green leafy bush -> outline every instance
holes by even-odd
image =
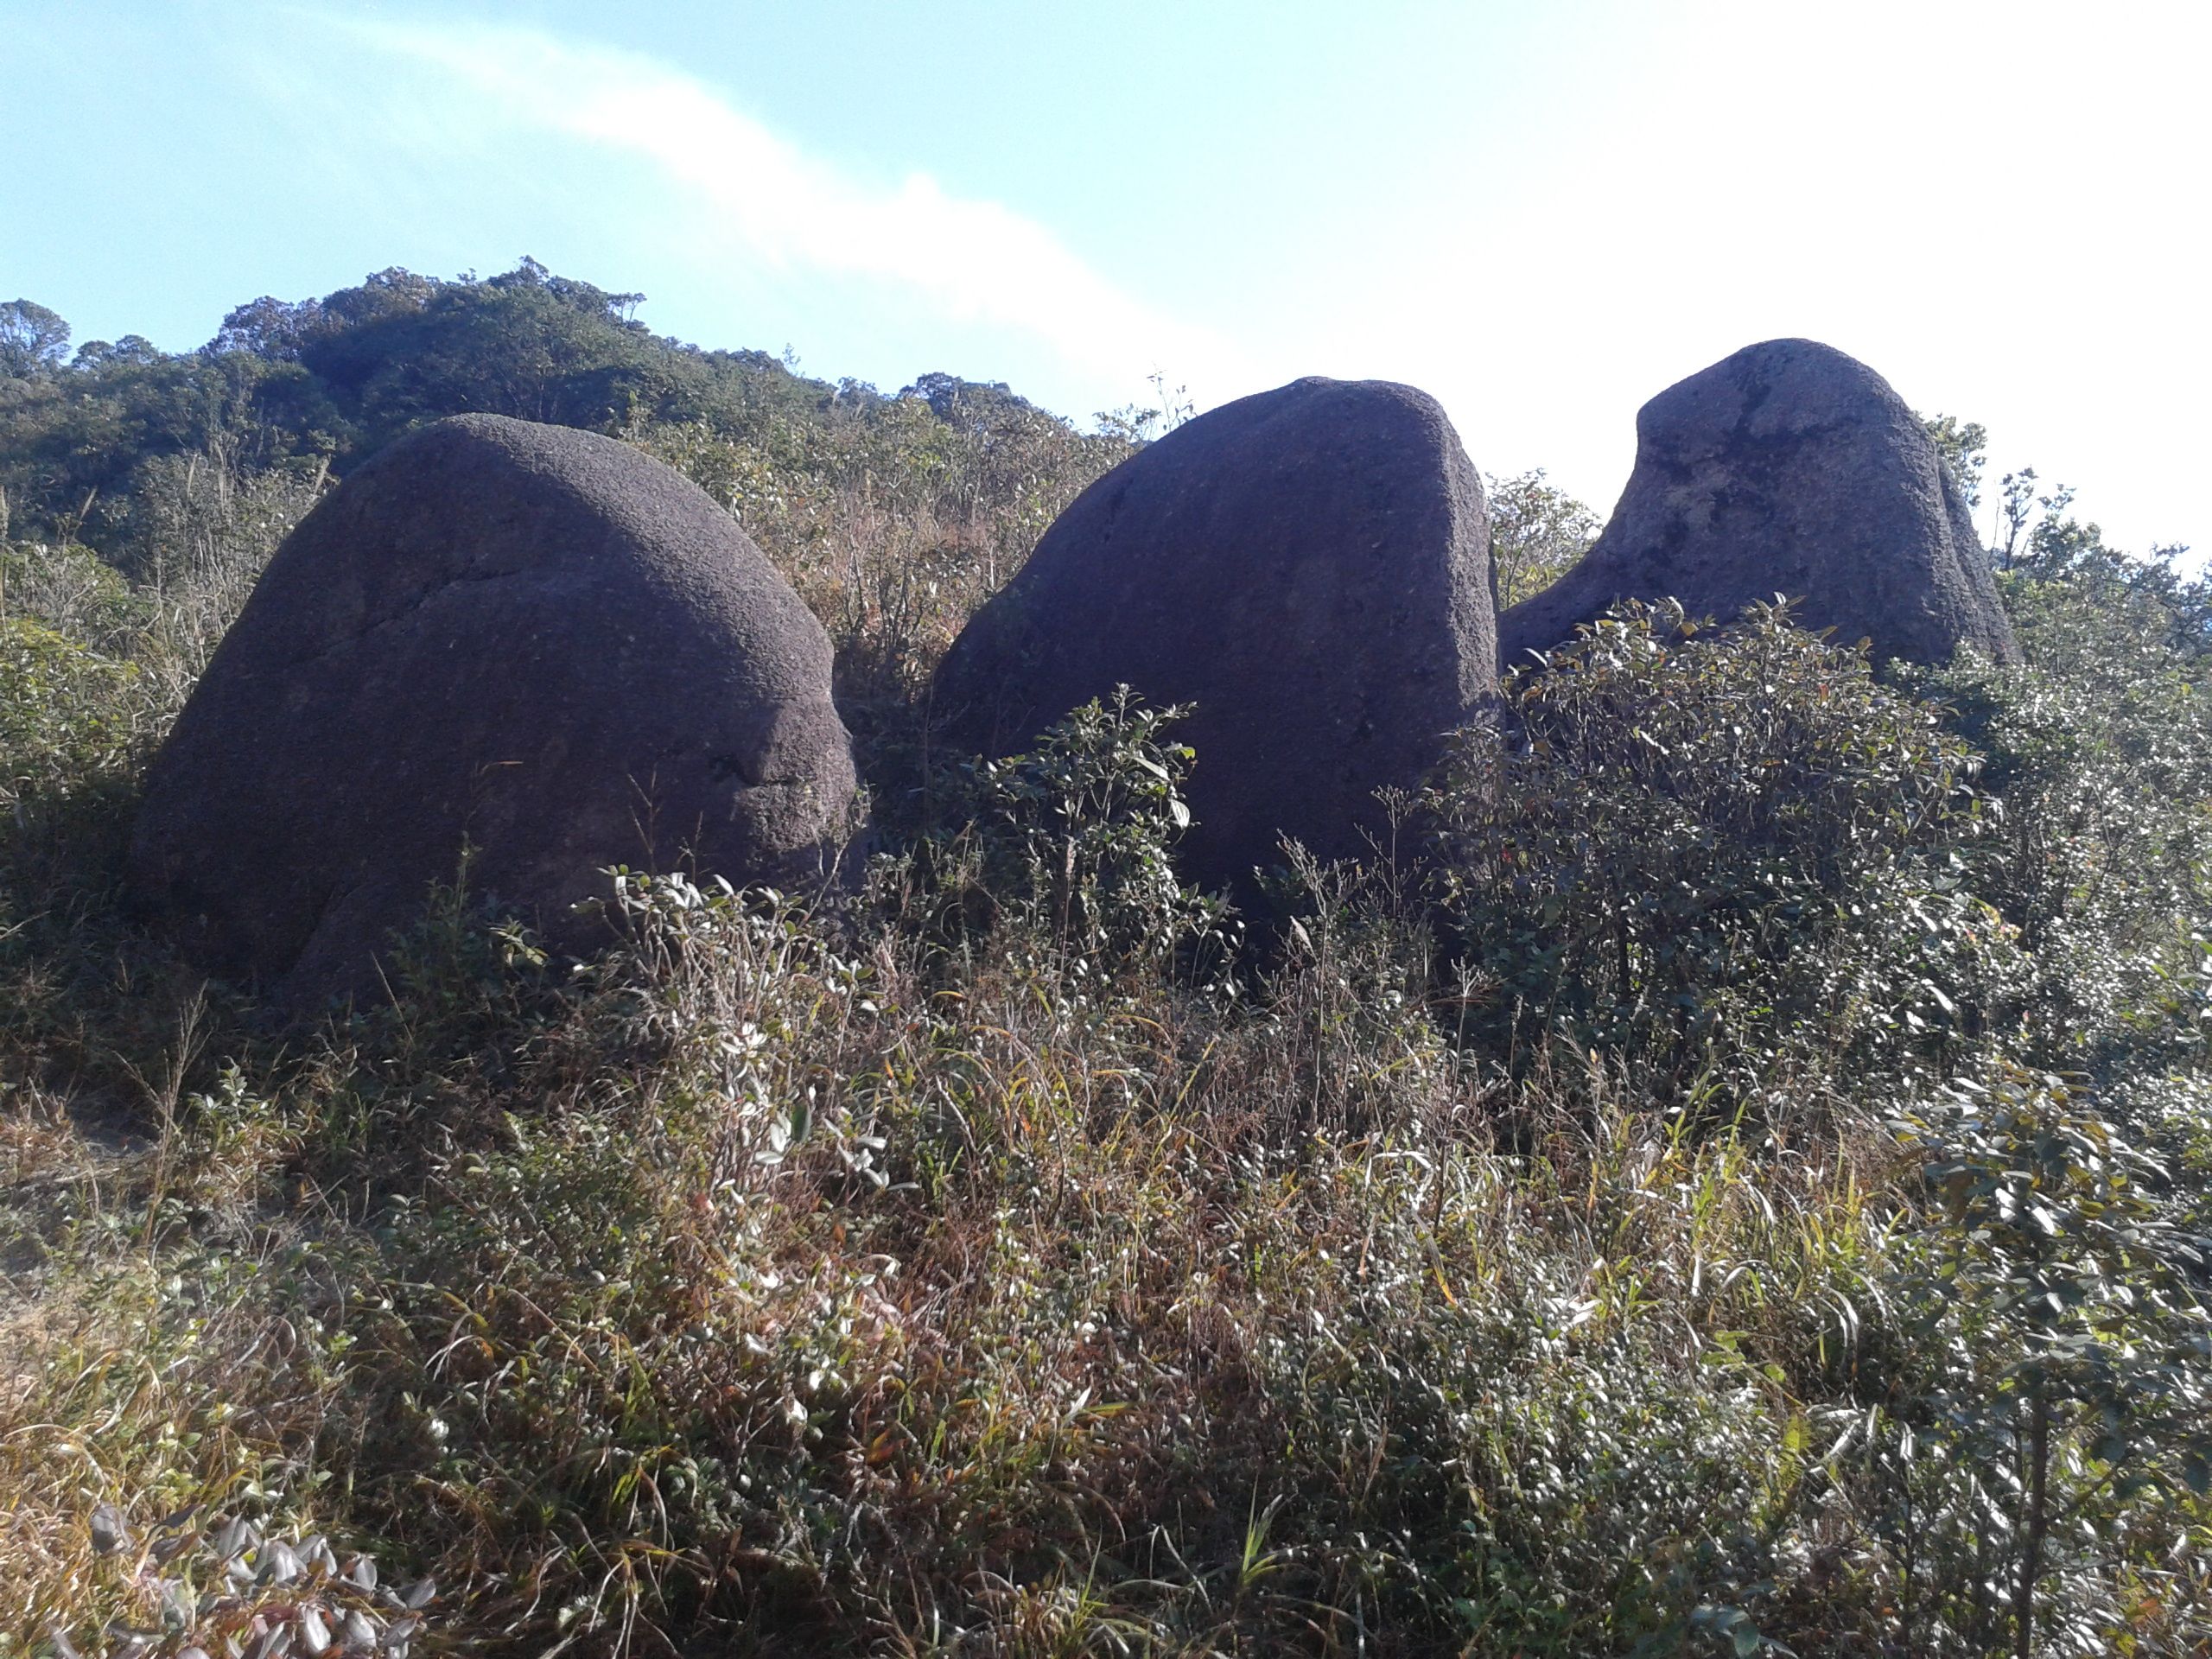
[[[1463,1019],[1468,1037],[1520,1060],[1552,1041],[1622,1055],[1649,1084],[1673,1091],[1710,1072],[1742,1092],[1774,1074],[1908,1064],[1975,1034],[1966,998],[1976,957],[1998,944],[1996,918],[1961,888],[1959,849],[1979,831],[1973,756],[1930,709],[1877,681],[1864,658],[1796,629],[1781,607],[1755,607],[1740,623],[1718,630],[1688,619],[1678,606],[1626,603],[1506,685],[1503,734],[1478,728],[1466,734],[1421,802],[1434,825],[1439,890],[1453,941],[1484,997]]]
[[[68,793],[117,772],[130,756],[141,711],[133,693],[137,673],[133,664],[108,658],[46,626],[20,618],[0,618],[0,807],[22,819],[27,803],[39,797]]]
[[[1984,758],[1979,785],[1996,804],[1972,857],[1972,882],[2019,932],[2021,978],[2016,992],[2027,1054],[2038,1065],[2089,1072],[2108,1084],[2202,1054],[2208,1006],[2202,932],[2212,912],[2212,700],[2201,663],[2177,645],[2172,610],[2101,565],[2085,574],[2007,582],[2031,663],[2009,669],[1974,659],[1916,677],[1916,688],[1948,705],[1950,723]]]
[[[1092,700],[1045,732],[1030,751],[994,760],[978,760],[964,766],[964,828],[936,856],[993,919],[1029,930],[1070,966],[1111,974],[1165,966],[1183,946],[1221,937],[1227,906],[1182,887],[1173,864],[1173,847],[1192,819],[1179,790],[1195,754],[1164,734],[1186,709],[1148,709],[1122,686],[1110,700]]]
[[[2081,1653],[2109,1651],[2187,1600],[2188,1582],[2152,1564],[2202,1547],[2212,1503],[2212,1240],[2170,1169],[2061,1078],[2005,1064],[1986,1084],[1961,1079],[1896,1123],[1901,1140],[1921,1157],[1928,1200],[1923,1231],[1898,1254],[1900,1301],[1909,1318],[1891,1400],[1868,1443],[1872,1526],[1887,1547],[1904,1640],[1914,1651],[1980,1654],[2003,1644],[2026,1655],[2041,1641]],[[2117,1542],[2141,1563],[2128,1597],[2101,1580]]]
[[[0,612],[42,623],[104,653],[126,650],[151,621],[147,597],[133,588],[124,575],[88,547],[75,543],[57,545],[32,543],[0,546]]]

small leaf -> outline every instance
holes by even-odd
[[[102,1503],[94,1509],[90,1517],[89,1527],[92,1545],[96,1554],[105,1556],[115,1554],[130,1541],[130,1535],[120,1512],[112,1504]]]
[[[2182,1463],[2182,1477],[2190,1491],[2200,1497],[2212,1497],[2212,1454],[2202,1450],[2195,1450],[2185,1455]]]
[[[256,1575],[257,1582],[286,1584],[301,1576],[302,1569],[298,1556],[289,1546],[281,1541],[275,1541],[265,1546],[259,1568]]]

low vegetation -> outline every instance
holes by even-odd
[[[254,310],[201,360],[110,346],[74,368],[26,347],[0,391],[13,518],[0,574],[0,1654],[486,1653],[2201,1655],[2212,1649],[2212,612],[2169,557],[2126,559],[2056,512],[2024,529],[2002,584],[2030,663],[1884,676],[1772,609],[1718,629],[1668,607],[1623,607],[1510,689],[1362,869],[1286,856],[1267,938],[1172,874],[1192,753],[1136,698],[1077,711],[1029,756],[964,767],[931,751],[916,696],[953,632],[1063,503],[1147,430],[1141,410],[1090,437],[994,390],[939,380],[894,397],[798,381],[772,359],[666,352],[606,296],[529,270],[486,285],[378,283],[313,307]],[[303,1031],[188,973],[121,913],[117,874],[138,772],[283,531],[376,433],[494,394],[626,435],[728,502],[831,628],[886,840],[857,898],[734,893],[666,874],[623,873],[609,891],[618,944],[576,965],[450,891],[407,943],[395,997]],[[499,393],[461,371],[549,305],[637,358]],[[229,377],[263,387],[165,436],[130,397]],[[1589,532],[1537,478],[1514,481],[1554,563]]]

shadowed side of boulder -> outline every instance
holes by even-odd
[[[1017,751],[1073,708],[1127,683],[1150,703],[1196,706],[1179,735],[1198,752],[1189,791],[1195,823],[1181,850],[1188,879],[1246,887],[1252,869],[1278,862],[1281,837],[1293,836],[1325,857],[1360,856],[1384,827],[1375,790],[1411,782],[1437,758],[1442,737],[1496,692],[1496,640],[1487,512],[1479,480],[1443,412],[1427,395],[1398,384],[1307,378],[1215,409],[1147,447],[1089,488],[1047,531],[1024,567],[957,639],[937,679],[936,705],[955,740],[990,754]]]
[[[834,859],[855,791],[849,741],[830,699],[831,649],[821,626],[727,513],[676,473],[611,438],[499,417],[470,415],[424,428],[362,467],[308,515],[277,553],[151,766],[128,868],[134,903],[211,973],[258,981],[293,1004],[375,989],[391,935],[418,918],[431,883],[454,880],[466,844],[474,891],[533,920],[557,946],[581,948],[595,935],[571,906],[607,892],[605,867],[688,868],[744,883],[817,879]]]
[[[1880,375],[1844,353],[1808,340],[1777,340],[1750,346],[1657,395],[1638,412],[1636,466],[1611,521],[1588,554],[1551,588],[1507,610],[1498,623],[1503,664],[1511,669],[1559,645],[1620,599],[1677,597],[1691,614],[1729,618],[1780,593],[1799,601],[1798,620],[1813,629],[1834,628],[1840,644],[1870,639],[1875,658],[1940,664],[1967,644],[2002,662],[2017,660],[2018,651],[1965,504],[1921,423]]]

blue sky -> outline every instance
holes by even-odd
[[[1627,475],[1637,406],[1663,386],[1750,341],[1786,333],[1822,338],[1875,365],[1916,406],[1984,421],[1997,468],[2031,461],[2123,544],[2212,541],[2200,466],[2211,448],[2212,326],[2202,296],[2212,166],[2204,84],[2212,10],[2201,5],[1557,0],[1546,3],[364,3],[0,0],[0,293],[54,306],[84,340],[137,331],[173,350],[201,343],[242,300],[320,295],[385,266],[490,274],[528,252],[561,273],[648,296],[644,321],[702,345],[794,349],[808,372],[896,386],[930,369],[1000,380],[1075,416],[1146,398],[1155,371],[1206,404],[1313,372],[1407,379],[1439,395],[1486,471],[1540,466],[1604,510]]]

